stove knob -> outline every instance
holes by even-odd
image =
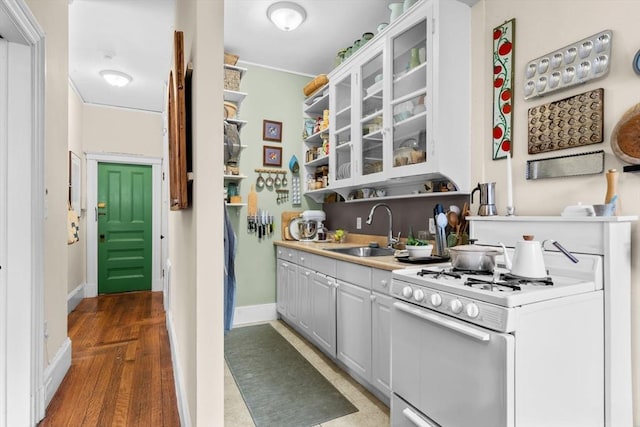
[[[430,298],[430,301],[433,306],[436,307],[440,306],[442,303],[442,297],[438,294],[432,294]]]
[[[451,309],[453,313],[458,314],[462,311],[463,306],[459,299],[455,299],[450,302],[450,309]]]
[[[476,318],[479,314],[479,310],[478,306],[474,303],[468,303],[470,304],[466,305],[465,310],[466,314],[471,318]]]
[[[424,297],[424,293],[421,289],[417,289],[413,294],[414,299],[418,302],[419,302],[423,301]]]
[[[411,287],[407,286],[402,289],[402,294],[404,298],[411,298],[413,291]]]

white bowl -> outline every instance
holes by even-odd
[[[432,243],[427,245],[416,246],[410,245],[406,245],[405,247],[408,252],[410,258],[425,258],[431,256],[433,249]]]

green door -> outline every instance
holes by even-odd
[[[107,293],[144,290],[151,290],[151,262],[152,252],[151,237],[152,223],[152,173],[151,166],[99,163],[98,168],[98,293]]]

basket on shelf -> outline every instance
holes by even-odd
[[[239,56],[237,55],[225,52],[224,55],[224,62],[225,64],[235,66],[239,58]]]
[[[224,71],[224,90],[238,91],[240,84],[240,70],[226,69]]]
[[[238,109],[237,105],[232,102],[228,101],[224,101],[224,119],[234,119],[236,118],[237,110]]]

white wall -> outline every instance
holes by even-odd
[[[68,110],[67,106],[68,94],[68,17],[66,0],[26,0],[27,4],[46,34],[45,51],[46,58],[45,87],[45,135],[44,174],[46,194],[45,204],[44,245],[44,316],[49,334],[45,344],[45,366],[49,364],[67,338],[67,313],[66,308],[67,286],[67,239],[66,220],[68,187],[67,182],[68,132]]]
[[[79,241],[74,244],[68,246],[68,277],[67,292],[71,292],[79,286],[84,284],[86,280],[85,275],[86,270],[85,266],[86,254],[86,212],[83,212],[80,220]],[[83,105],[81,100],[69,84],[68,97],[69,101],[68,106],[68,120],[69,144],[68,149],[77,155],[81,158],[83,176],[86,170],[83,153],[82,136]],[[81,178],[81,206],[85,208],[85,191],[86,187],[85,180]]]
[[[223,319],[223,211],[223,176],[221,167],[223,155],[222,131],[223,37],[223,1],[176,1],[176,30],[184,31],[185,65],[191,61],[194,69],[192,111],[194,186],[192,205],[189,209],[171,212],[169,216],[169,255],[172,265],[170,284],[171,301],[168,316],[175,332],[174,351],[177,357],[175,362],[184,393],[187,423],[200,426],[220,426],[224,424]]]
[[[133,154],[158,158],[162,157],[163,126],[162,115],[159,113],[86,104],[83,109],[82,122],[83,151],[88,152],[101,152]]]
[[[496,182],[497,203],[499,214],[504,215],[506,203],[506,161],[493,161],[491,156],[492,134],[492,29],[510,18],[516,18],[514,85],[513,172],[514,203],[517,215],[559,215],[565,206],[582,202],[586,204],[603,203],[606,190],[605,174],[576,177],[539,180],[525,180],[526,160],[559,156],[596,150],[605,150],[605,169],[614,168],[620,172],[619,191],[621,214],[640,215],[640,200],[638,193],[640,174],[622,173],[623,163],[611,152],[610,141],[612,130],[624,112],[640,101],[640,79],[631,68],[632,57],[640,47],[640,27],[637,22],[640,11],[640,2],[633,0],[484,0],[473,7],[472,34],[473,93],[472,116],[472,182]],[[542,155],[527,155],[527,113],[529,108],[585,92],[597,88],[604,88],[604,143],[546,153]],[[613,30],[612,60],[609,75],[605,78],[543,97],[525,101],[523,97],[524,69],[528,61],[606,29]],[[632,308],[635,426],[640,425],[640,309],[640,275],[640,234],[638,224],[632,226]]]

